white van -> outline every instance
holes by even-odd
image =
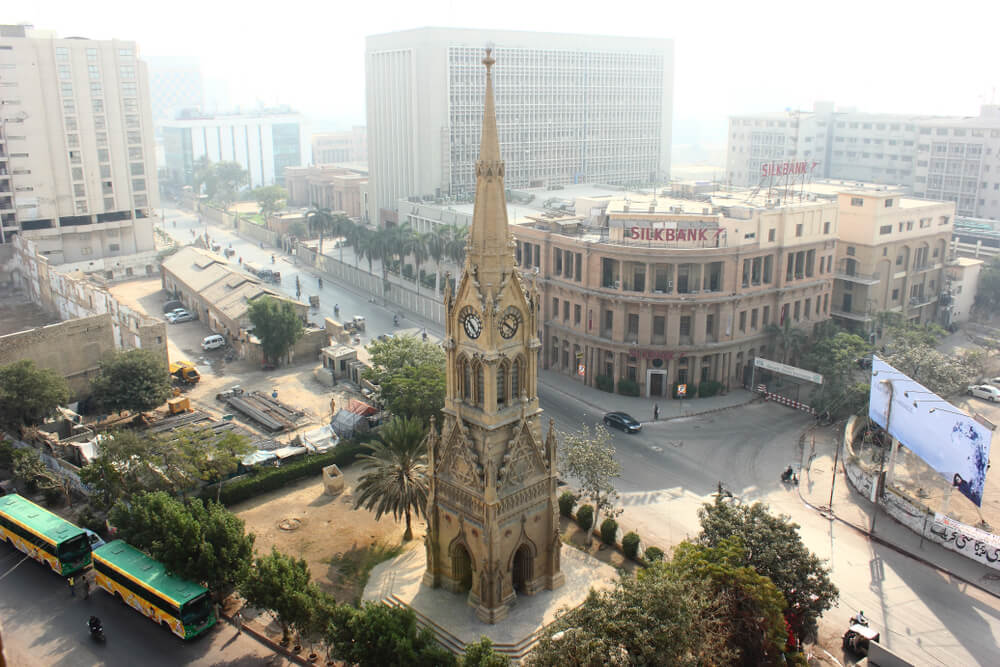
[[[224,337],[218,334],[214,334],[203,338],[202,347],[204,351],[212,350],[224,347],[226,345],[226,341]]]

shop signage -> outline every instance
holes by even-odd
[[[810,174],[814,168],[819,164],[815,161],[811,162],[778,162],[766,163],[761,166],[762,176],[766,177],[771,176],[805,175]]]
[[[631,356],[641,359],[659,359],[670,360],[673,356],[673,352],[663,350],[651,349],[641,349],[637,350],[631,351]]]
[[[655,241],[706,241],[718,239],[723,229],[715,227],[711,228],[705,227],[681,229],[661,228],[653,228],[633,226],[624,229],[625,237],[632,240]]]

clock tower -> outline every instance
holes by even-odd
[[[463,273],[454,293],[445,289],[447,386],[440,431],[433,422],[428,437],[427,566],[423,583],[465,595],[482,621],[492,623],[504,618],[515,597],[561,586],[559,522],[556,497],[556,440],[551,421],[543,438],[537,394],[539,292],[534,285],[529,289],[516,270],[507,218],[504,182],[504,163],[500,156],[491,73],[494,60],[487,48],[485,102],[474,211]]]

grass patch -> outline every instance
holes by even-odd
[[[352,549],[344,553],[335,555],[322,561],[336,571],[340,580],[345,583],[349,582],[358,591],[356,605],[369,579],[371,570],[380,563],[400,555],[403,550],[402,544],[387,544],[383,542],[376,542],[369,546]]]

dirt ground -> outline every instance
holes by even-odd
[[[591,535],[588,543],[587,536],[584,530],[573,520],[560,516],[560,529],[562,541],[566,544],[585,552],[601,561],[614,567],[632,573],[639,567],[638,563],[625,557],[619,545],[613,546],[606,545],[597,537]]]
[[[322,480],[318,477],[308,479],[234,506],[230,509],[246,523],[247,530],[256,534],[255,548],[259,555],[267,554],[273,545],[284,553],[304,559],[307,563],[314,581],[342,602],[356,602],[360,597],[372,566],[409,548],[422,548],[426,527],[425,521],[413,519],[414,539],[404,545],[402,538],[405,527],[405,521],[395,522],[390,514],[376,521],[373,512],[353,509],[353,490],[364,469],[358,463],[344,470],[346,490],[336,497],[325,495]]]

